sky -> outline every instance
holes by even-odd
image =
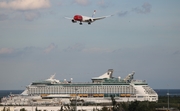
[[[44,80],[56,73],[56,79],[63,81],[64,79],[69,80],[73,77],[73,82],[91,82],[91,77],[97,77],[103,74],[109,69],[113,69],[114,71],[113,76],[124,78],[133,71],[135,71],[134,79],[141,80],[146,80],[149,86],[155,89],[180,89],[180,27],[180,0],[140,0],[136,1],[132,0],[0,0],[0,90],[22,90],[34,81],[39,81]],[[96,13],[94,17],[99,17],[113,14],[113,16],[94,22],[90,25],[84,22],[82,26],[78,23],[72,23],[70,19],[65,19],[65,17],[73,18],[74,15],[78,14],[88,16],[92,16],[94,9]]]

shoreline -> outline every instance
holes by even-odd
[[[45,111],[57,111],[61,109],[61,106],[0,106],[0,111],[1,111],[5,108],[10,110],[11,111],[20,111],[20,109],[25,108],[26,111],[36,111],[36,107],[38,110]],[[82,110],[80,111],[84,110],[89,111],[93,111],[93,109],[100,109],[104,106],[77,106],[77,110]]]

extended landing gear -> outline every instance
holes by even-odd
[[[81,25],[82,25],[82,22],[78,23]]]
[[[92,22],[88,22],[89,26],[91,23]]]

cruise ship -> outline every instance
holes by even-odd
[[[62,81],[55,79],[55,75],[52,75],[50,78],[43,81],[36,82],[32,82],[29,86],[28,85],[22,94],[16,95],[11,94],[9,97],[3,98],[2,97],[1,104],[22,105],[43,105],[51,104],[55,105],[64,104],[69,104],[74,100],[78,101],[77,100],[90,103],[110,103],[111,101],[111,97],[113,96],[116,101],[120,102],[141,101],[157,102],[158,100],[158,96],[156,92],[150,87],[148,85],[146,81],[144,80],[135,80],[134,77],[135,72],[133,72],[129,74],[123,79],[120,78],[122,77],[113,77],[113,69],[110,69],[102,75],[98,77],[93,77],[91,83],[76,83],[72,81],[72,78],[69,82],[65,79]]]

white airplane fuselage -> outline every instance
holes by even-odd
[[[78,21],[81,23],[84,22],[88,22],[88,24],[92,24],[90,23],[94,21],[92,17],[90,17],[79,15],[75,15],[72,20],[73,24],[74,23]]]
[[[94,17],[96,10],[94,10],[94,12],[92,16],[93,17],[83,16],[78,14],[73,16],[75,17],[71,18],[67,17],[64,18],[70,19],[71,19],[71,20],[73,23],[80,22],[80,25],[82,25],[82,22],[88,22],[86,23],[90,24],[95,21],[98,20],[99,20],[109,17],[114,16],[112,15],[105,16],[99,17],[95,17],[94,19]]]

